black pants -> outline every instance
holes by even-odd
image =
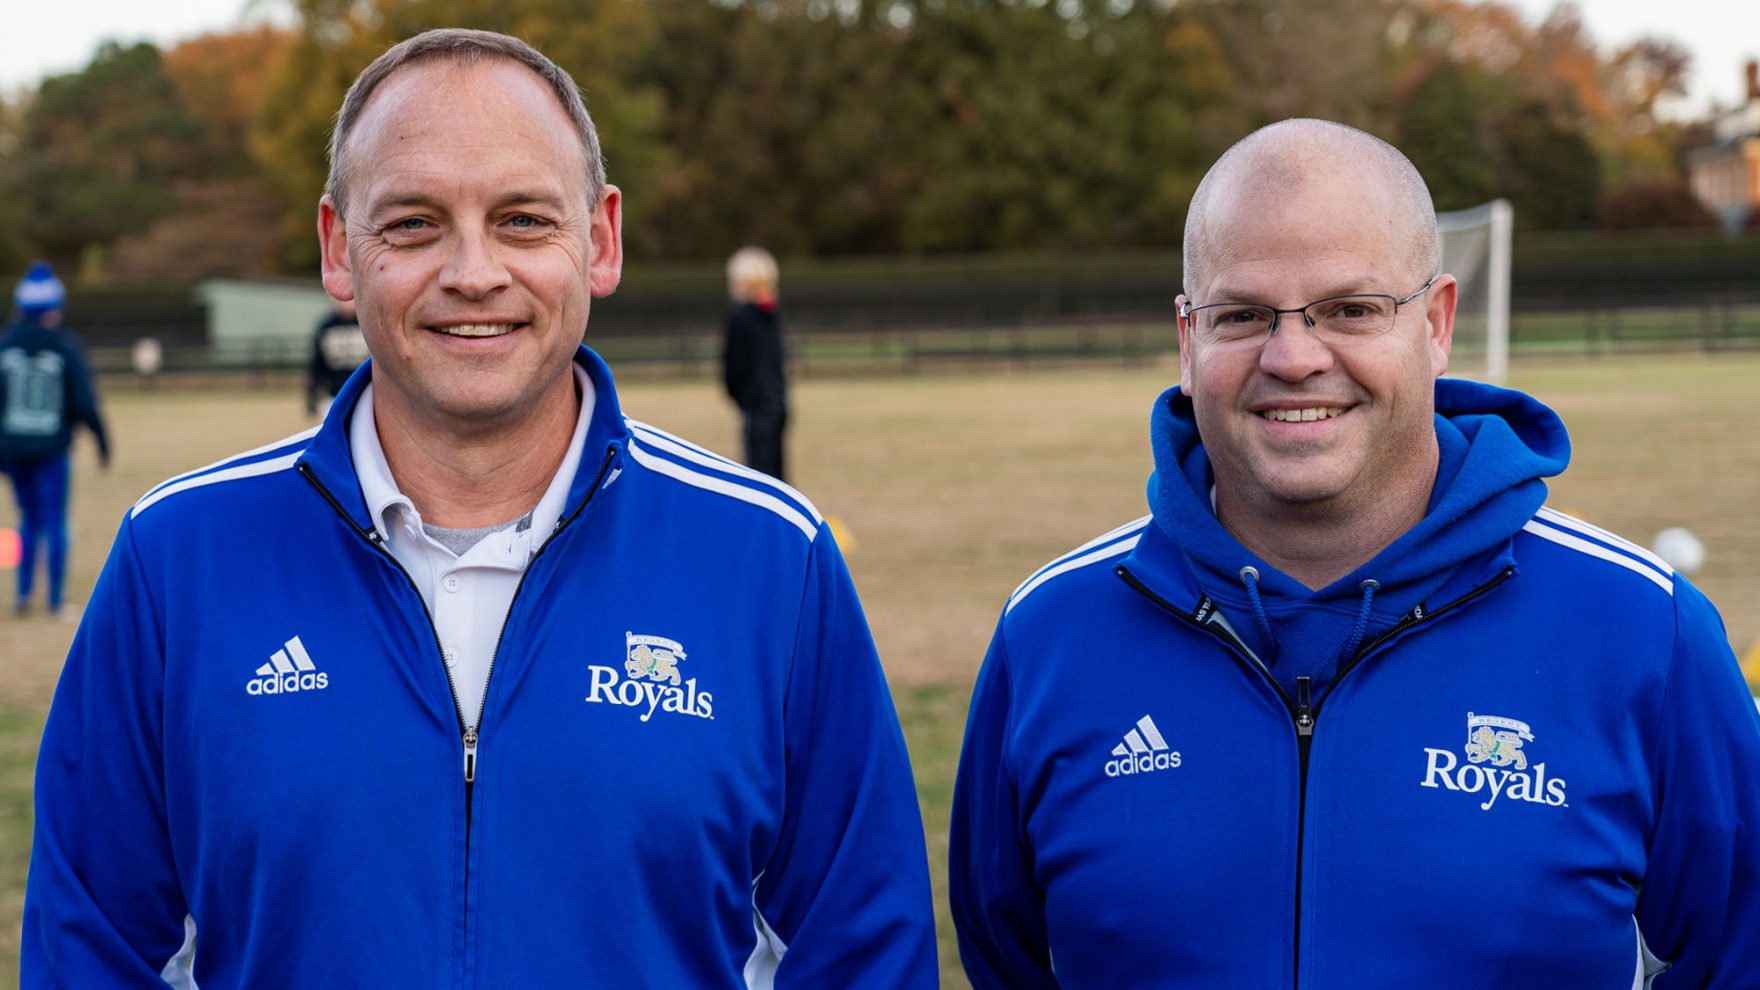
[[[748,466],[779,479],[784,479],[784,445],[783,436],[787,421],[787,408],[758,408],[744,410],[744,425],[745,461]]]

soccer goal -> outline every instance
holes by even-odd
[[[1498,199],[1470,209],[1437,213],[1442,249],[1442,272],[1454,275],[1460,285],[1449,374],[1497,383],[1504,382],[1508,368],[1510,276],[1513,210],[1508,200]]]

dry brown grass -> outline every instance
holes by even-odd
[[[792,443],[795,483],[848,529],[847,552],[911,734],[934,856],[941,859],[946,802],[963,703],[1003,599],[1019,581],[1050,557],[1143,512],[1147,417],[1153,398],[1177,373],[1166,366],[1142,370],[1047,370],[985,376],[812,380],[798,386]],[[1744,417],[1760,380],[1760,355],[1539,363],[1519,367],[1514,382],[1555,406],[1571,428],[1576,450],[1573,468],[1554,485],[1553,504],[1644,543],[1665,526],[1684,525],[1698,533],[1710,551],[1698,582],[1724,612],[1732,641],[1745,651],[1760,635],[1760,437]],[[99,473],[87,446],[80,449],[73,514],[76,537],[70,597],[84,600],[124,509],[162,478],[305,428],[296,395],[279,392],[115,394],[109,404],[118,459],[110,472]],[[0,753],[14,769],[0,781],[0,975],[14,972],[28,821],[28,759],[73,627],[40,618],[0,623]],[[630,385],[622,396],[630,414],[722,451],[737,452],[734,416],[708,383],[688,383]],[[0,503],[0,526],[15,521],[10,503]],[[960,983],[944,939],[949,985]]]

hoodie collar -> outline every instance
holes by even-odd
[[[350,424],[354,410],[371,381],[372,361],[367,361],[351,375],[333,403],[327,416],[298,462],[300,470],[312,476],[336,500],[340,509],[363,531],[373,533],[376,523],[357,475],[350,442]],[[592,409],[584,424],[585,438],[560,512],[565,520],[584,499],[603,471],[607,484],[619,471],[614,461],[622,458],[629,434],[608,365],[593,351],[582,344],[573,358],[577,373],[584,373],[591,385]]]
[[[1361,598],[1363,581],[1377,581],[1378,602],[1402,611],[1416,604],[1400,591],[1422,587],[1429,591],[1468,562],[1500,560],[1502,548],[1543,503],[1547,492],[1542,478],[1561,473],[1569,459],[1569,442],[1562,422],[1553,411],[1524,393],[1466,380],[1438,379],[1435,389],[1439,466],[1425,518],[1361,567],[1323,589],[1310,590],[1245,549],[1217,520],[1211,501],[1213,477],[1198,431],[1191,401],[1176,385],[1158,398],[1150,421],[1155,468],[1146,489],[1159,540],[1144,540],[1136,551],[1143,558],[1177,548],[1187,566],[1143,560],[1131,565],[1175,580],[1185,576],[1214,598],[1245,603],[1247,597],[1238,575],[1245,566],[1258,571],[1257,591],[1271,599],[1353,603]]]

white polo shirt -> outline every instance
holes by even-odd
[[[531,513],[530,526],[522,528],[512,519],[459,556],[424,532],[420,513],[394,480],[376,430],[372,384],[367,385],[353,412],[349,432],[352,460],[371,519],[393,556],[406,569],[429,609],[466,727],[475,727],[479,721],[494,651],[518,584],[533,555],[553,531],[566,507],[568,489],[578,466],[596,395],[591,379],[577,366],[574,371],[582,402],[571,442],[557,473]]]

